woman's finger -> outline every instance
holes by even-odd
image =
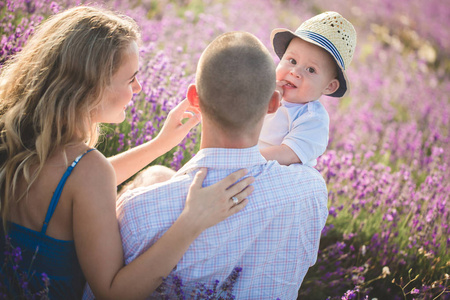
[[[235,205],[239,204],[245,199],[249,196],[251,195],[254,190],[254,187],[249,185],[244,189],[230,198]]]
[[[236,205],[234,205],[230,208],[229,213],[228,217],[242,210],[248,203],[248,199],[245,199]]]
[[[187,110],[192,112],[197,115],[201,115],[201,112],[199,108],[197,107],[195,107],[191,105],[187,108]]]
[[[181,101],[181,102],[176,105],[174,109],[177,108],[179,108],[181,110],[186,110],[190,105],[190,103],[186,98]]]
[[[198,189],[202,188],[202,186],[203,182],[206,177],[207,173],[207,168],[200,168],[200,170],[196,173],[192,183],[191,185],[191,189],[194,188]]]
[[[171,115],[176,116],[174,117],[180,116],[186,111],[190,104],[188,100],[186,99],[185,99],[178,104],[172,109],[170,110],[169,115]]]
[[[217,186],[224,189],[225,190],[229,188],[231,186],[248,173],[248,170],[246,169],[241,169],[239,170],[234,172],[229,175],[220,181],[214,184]]]
[[[248,170],[242,169],[231,174],[216,184],[206,187],[202,187],[204,181],[207,175],[207,168],[201,168],[194,177],[188,192],[186,199],[186,206],[184,212],[194,218],[199,227],[203,230],[212,226],[222,221],[228,217],[244,208],[248,202],[247,198],[253,191],[254,187],[249,185],[254,179],[244,179],[242,183],[238,183],[228,191],[227,188],[237,180],[246,175]],[[236,191],[233,195],[229,193]],[[231,198],[234,197],[234,203]]]
[[[254,182],[254,177],[250,176],[248,177],[243,179],[227,189],[227,192],[230,197],[231,197],[239,193],[245,189],[248,186]]]
[[[184,113],[183,111],[182,118],[182,119],[191,118],[195,116],[195,115],[194,113],[189,111],[185,111]]]
[[[185,123],[180,125],[180,127],[182,127],[189,131],[189,130],[200,122],[200,119],[196,116],[192,116],[192,117],[188,119]],[[186,133],[187,135],[187,132]]]

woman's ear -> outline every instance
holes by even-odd
[[[281,95],[279,91],[277,90],[275,90],[270,100],[268,107],[267,113],[272,113],[276,112],[280,105],[281,97]]]
[[[324,95],[328,95],[332,94],[339,88],[340,84],[338,80],[337,79],[333,79],[324,90],[323,93]]]
[[[199,109],[199,99],[195,84],[190,84],[187,91],[187,96],[186,96],[191,106],[195,108]]]

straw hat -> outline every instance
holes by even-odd
[[[338,66],[338,79],[340,83],[338,90],[329,96],[336,97],[341,97],[345,95],[349,92],[349,83],[346,74],[346,69],[351,62],[356,45],[356,32],[352,24],[338,13],[329,11],[318,15],[302,23],[295,33],[287,29],[281,28],[273,30],[271,34],[271,38],[274,50],[277,55],[281,59],[285,52],[291,40],[295,37],[297,37],[314,44],[328,51],[335,60]]]

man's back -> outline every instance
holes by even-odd
[[[255,177],[255,190],[249,198],[249,202],[244,210],[203,232],[191,246],[180,261],[174,274],[181,278],[188,294],[198,281],[210,286],[216,279],[223,282],[235,267],[242,267],[242,272],[234,287],[233,292],[237,299],[296,299],[298,290],[307,270],[316,260],[321,230],[324,226],[328,214],[327,205],[327,191],[322,176],[314,169],[301,165],[281,166],[275,161],[267,162],[260,154],[257,146],[240,149],[204,148],[168,182],[128,192],[118,202],[118,214],[124,246],[125,258],[127,264],[156,242],[171,225],[182,211],[189,186],[198,168],[208,167],[208,175],[204,183],[205,187],[213,184],[237,169],[247,168],[250,175]]]

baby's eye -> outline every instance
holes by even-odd
[[[133,77],[131,81],[130,80],[130,84],[134,82],[135,82],[136,78],[137,77]]]
[[[290,60],[289,58],[289,62],[294,65],[298,64],[297,63],[295,59],[291,58]]]
[[[308,67],[307,70],[309,73],[316,73],[316,70],[313,68],[312,67]]]

